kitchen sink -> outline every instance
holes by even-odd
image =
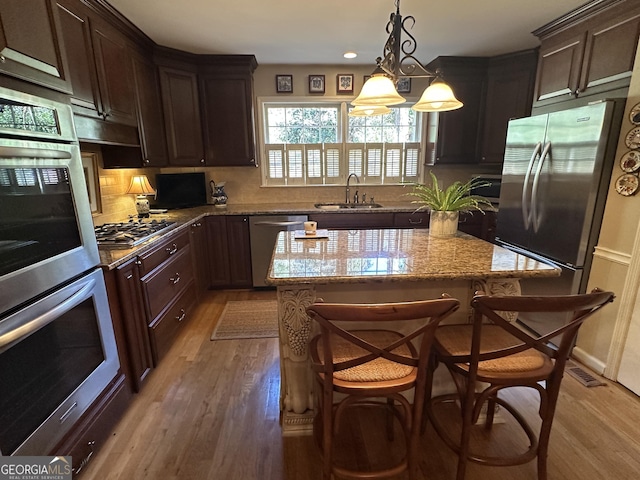
[[[360,210],[380,208],[383,206],[376,203],[315,203],[314,207],[323,210],[333,210],[352,209],[356,209]]]

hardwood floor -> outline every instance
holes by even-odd
[[[279,359],[277,339],[233,340],[210,341],[209,337],[227,300],[275,298],[275,291],[221,291],[209,293],[172,348],[135,399],[109,439],[79,477],[83,480],[121,479],[188,480],[194,479],[229,480],[316,480],[321,478],[321,461],[312,437],[282,437],[279,422]],[[637,479],[640,471],[640,399],[615,383],[608,382],[606,387],[586,388],[568,374],[564,379],[551,438],[551,450],[548,462],[550,480]],[[401,441],[389,445],[384,437],[376,433],[377,417],[366,414],[352,416],[339,450],[346,462],[358,462],[364,468],[376,464],[390,452],[397,454]],[[420,463],[421,478],[433,480],[449,480],[455,477],[456,458],[429,427],[422,438],[424,457]],[[535,461],[523,466],[495,468],[470,464],[466,480],[536,480]],[[524,389],[512,398],[521,403],[530,403],[535,413],[536,403]],[[495,427],[508,429],[508,424]]]

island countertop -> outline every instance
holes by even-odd
[[[329,230],[327,239],[296,239],[293,231],[279,233],[266,283],[275,286],[342,283],[378,283],[453,279],[462,280],[545,277],[559,276],[561,271],[556,267],[460,232],[450,238],[432,238],[427,229],[363,229],[359,230]]]

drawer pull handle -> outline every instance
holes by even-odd
[[[168,247],[164,250],[170,255],[172,255],[176,253],[178,249],[177,245],[174,242],[171,247]]]
[[[88,464],[92,457],[94,453],[94,449],[93,448],[95,444],[95,441],[90,441],[86,444],[90,447],[90,451],[87,455],[80,463],[79,467],[72,469],[73,472],[77,475],[82,471],[84,467]]]
[[[74,402],[61,416],[59,419],[60,424],[61,423],[65,422],[74,409],[78,406],[77,402]]]
[[[421,217],[418,221],[417,221],[413,219],[409,218],[409,222],[410,224],[417,225],[422,224],[423,220]]]
[[[175,277],[171,277],[170,280],[173,284],[173,285],[177,284],[180,280],[180,274],[176,272]]]
[[[175,317],[178,322],[179,322],[183,321],[186,316],[186,313],[184,309],[182,309],[180,310],[181,314],[180,316]]]

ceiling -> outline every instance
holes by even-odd
[[[395,11],[394,0],[234,0],[227,2],[216,0],[107,0],[113,6],[158,44],[198,54],[254,54],[259,64],[317,64],[328,65],[351,64],[375,64],[375,58],[381,55],[386,36],[385,27],[391,13]],[[587,0],[403,0],[400,11],[402,17],[413,16],[416,24],[410,31],[417,41],[416,57],[425,63],[440,55],[467,56],[491,56],[534,47],[540,44],[531,32],[583,4]],[[358,58],[351,60],[343,59],[343,53],[350,50],[357,52]]]

